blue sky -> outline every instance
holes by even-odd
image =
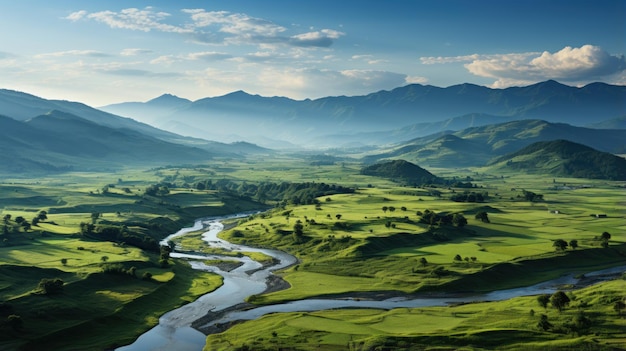
[[[52,1],[21,0],[2,3],[0,11],[0,88],[23,91],[46,98],[79,101],[95,106],[127,101],[146,101],[167,92],[193,100],[240,90],[265,96],[284,96],[299,99],[338,95],[360,95],[414,83],[444,87],[467,82],[498,88],[526,85],[552,78],[566,84],[579,86],[596,81],[626,85],[626,0],[567,1],[445,0],[329,1],[325,0],[135,1],[58,0]]]

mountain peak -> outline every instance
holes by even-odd
[[[180,104],[189,103],[192,101],[182,98],[181,98],[175,95],[167,93],[164,94],[151,100],[147,101],[147,104],[157,105],[161,105],[165,104],[169,105],[174,104]]]

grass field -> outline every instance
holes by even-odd
[[[318,204],[297,205],[289,204],[242,220],[220,235],[234,242],[281,249],[298,257],[299,263],[279,273],[291,285],[290,289],[253,297],[253,303],[264,304],[311,297],[378,292],[393,294],[427,291],[484,291],[527,285],[568,273],[580,273],[623,264],[626,250],[625,183],[578,179],[557,179],[519,174],[491,174],[489,169],[431,169],[436,175],[460,179],[471,177],[475,189],[401,187],[393,182],[359,174],[361,164],[346,162],[319,167],[287,156],[235,161],[217,160],[211,165],[183,168],[170,167],[150,170],[129,170],[120,174],[76,173],[37,179],[5,179],[0,185],[0,215],[12,217],[4,224],[9,233],[0,233],[0,297],[3,322],[0,326],[0,348],[34,350],[45,348],[58,350],[95,349],[127,343],[156,322],[159,315],[220,285],[219,277],[194,271],[181,263],[162,268],[157,255],[125,244],[89,240],[79,234],[80,223],[93,221],[93,213],[99,213],[95,224],[126,225],[131,230],[163,237],[197,218],[257,209],[263,205],[229,191],[198,190],[193,185],[204,180],[227,180],[238,184],[266,182],[322,182],[356,188],[354,193],[318,197]],[[534,298],[442,308],[391,310],[343,310],[269,315],[257,321],[243,323],[208,339],[209,349],[232,349],[246,345],[260,349],[276,347],[332,350],[411,349],[523,350],[519,340],[525,340],[529,350],[607,349],[624,346],[623,320],[610,311],[610,304],[624,295],[623,279],[575,292],[576,302],[562,314],[538,307]],[[577,335],[535,329],[539,315],[545,313],[554,325],[565,325],[583,300],[590,305],[583,307],[595,323],[588,334]],[[426,209],[442,215],[462,214],[468,221],[463,227],[421,221]],[[46,297],[34,292],[42,278],[61,278],[65,283],[62,294]],[[213,252],[196,233],[175,240],[185,250]],[[452,202],[449,197],[467,190],[488,193],[484,203]],[[48,218],[25,231],[14,221],[20,216],[29,221],[44,209]],[[134,266],[134,276],[102,273],[104,265],[119,264],[128,269]],[[154,184],[170,184],[167,195],[145,196],[144,190]],[[556,239],[576,240],[579,247],[561,252],[552,247]],[[11,329],[7,317],[18,314],[24,323],[21,329]],[[543,195],[543,201],[531,202],[524,200],[524,190]],[[481,211],[488,212],[489,224],[473,217]],[[600,236],[604,232],[612,234],[606,249]],[[302,223],[302,237],[295,237],[294,226]],[[257,260],[268,261],[267,257],[256,255]],[[140,279],[148,272],[152,280]]]

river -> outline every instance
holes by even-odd
[[[207,331],[216,325],[241,320],[253,320],[270,313],[281,312],[313,311],[337,308],[353,307],[386,309],[437,306],[468,302],[505,300],[515,297],[555,292],[559,286],[566,284],[575,284],[579,281],[572,274],[532,286],[463,296],[445,297],[393,298],[382,300],[344,299],[307,299],[280,304],[263,306],[243,311],[235,310],[223,313],[219,317],[197,326],[197,329],[191,327],[193,322],[199,320],[209,312],[218,312],[243,303],[248,296],[261,293],[267,288],[266,282],[273,271],[295,264],[296,258],[282,251],[249,247],[230,243],[217,237],[218,233],[224,228],[222,220],[248,216],[250,213],[226,217],[197,220],[193,227],[182,229],[163,240],[162,244],[176,237],[192,232],[207,229],[201,238],[212,246],[235,252],[259,252],[275,258],[278,263],[270,267],[265,267],[246,256],[239,257],[212,255],[196,255],[173,252],[170,257],[189,260],[193,268],[212,272],[222,275],[224,284],[216,290],[201,297],[195,301],[165,314],[159,320],[159,324],[139,337],[133,344],[117,348],[116,351],[144,351],[153,350],[201,351],[205,344],[206,335],[198,330]],[[239,260],[242,265],[228,272],[213,266],[208,266],[201,261],[221,258],[229,260]],[[626,269],[626,265],[588,274],[585,276],[622,273]]]

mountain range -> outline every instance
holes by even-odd
[[[349,144],[379,144],[406,140],[439,132],[523,119],[539,119],[554,123],[565,123],[577,126],[585,126],[602,123],[607,127],[612,123],[620,123],[626,115],[626,86],[593,83],[580,88],[569,86],[551,80],[524,87],[496,89],[470,84],[464,84],[441,88],[428,85],[413,84],[387,91],[381,91],[362,96],[339,96],[316,99],[297,100],[281,97],[264,97],[239,91],[222,96],[191,101],[167,94],[144,103],[134,102],[103,106],[102,110],[128,117],[183,135],[223,141],[247,140],[270,148],[289,143],[310,146],[335,146]]]
[[[77,102],[44,99],[25,93],[0,89],[0,159],[3,173],[43,172],[73,170],[107,170],[131,164],[156,165],[189,163],[198,164],[216,157],[228,158],[276,152],[249,142],[256,140],[292,151],[307,145],[326,146],[307,153],[359,159],[366,163],[402,159],[428,167],[450,167],[483,166],[498,158],[540,141],[566,140],[586,145],[602,152],[626,154],[626,129],[622,128],[626,120],[626,87],[595,83],[581,88],[569,87],[552,80],[526,87],[503,89],[493,89],[466,84],[445,88],[413,85],[357,97],[335,97],[299,101],[277,97],[269,98],[237,92],[220,97],[191,101],[167,94],[145,103],[125,103],[107,107],[108,113]],[[227,143],[210,140],[210,134],[228,135],[240,141]],[[183,125],[192,128],[197,136],[183,136],[174,132]],[[116,109],[132,112],[134,118],[119,116],[111,112]],[[160,123],[165,123],[170,130],[156,128]],[[233,133],[251,133],[249,139]],[[533,120],[530,116],[547,117]],[[293,141],[288,135],[298,136]]]

